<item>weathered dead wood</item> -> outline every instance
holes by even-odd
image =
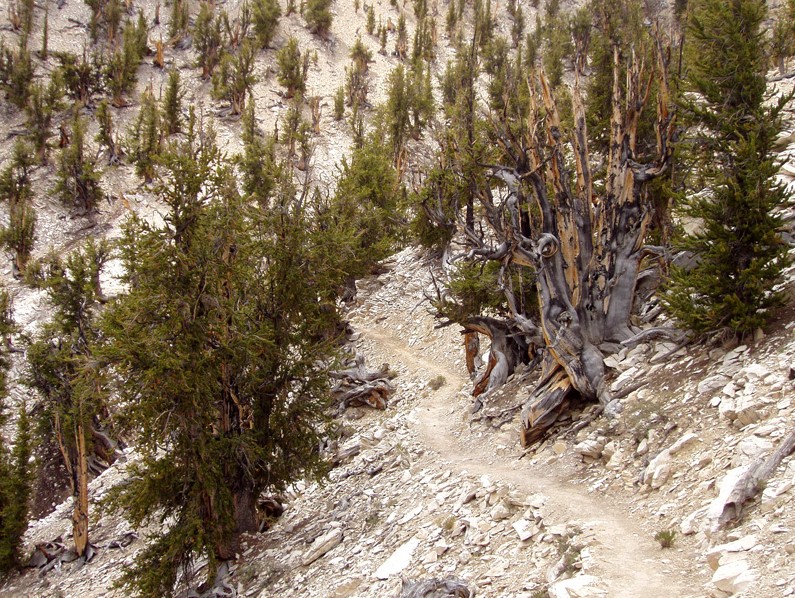
[[[527,447],[542,439],[546,432],[554,423],[560,415],[568,409],[572,401],[578,394],[565,370],[561,367],[556,367],[538,383],[523,407],[521,414],[522,428],[520,432],[520,439],[523,447]]]
[[[357,355],[354,367],[330,373],[330,378],[340,380],[331,392],[334,402],[341,411],[352,406],[367,406],[382,410],[386,408],[388,398],[395,390],[389,379],[395,376],[389,371],[389,365],[384,363],[379,370],[367,370],[363,355]]]
[[[647,340],[665,338],[677,343],[684,341],[686,337],[685,333],[678,329],[667,327],[657,327],[644,330],[629,338],[621,341],[621,345],[626,347],[633,348]]]
[[[467,320],[464,324],[465,331],[483,334],[489,337],[491,341],[489,360],[485,369],[477,379],[473,391],[473,396],[478,396],[492,389],[503,385],[519,363],[528,361],[526,342],[522,334],[516,334],[510,323],[488,317],[475,317]]]
[[[475,592],[468,587],[462,580],[452,578],[443,580],[435,579],[417,581],[403,580],[400,593],[397,598],[474,598]]]
[[[723,502],[722,508],[714,523],[718,529],[731,522],[738,521],[742,515],[743,505],[762,491],[766,483],[780,465],[781,461],[795,450],[795,429],[785,436],[776,449],[767,456],[759,457],[750,463],[725,494],[721,489],[721,497],[715,499]],[[717,508],[711,508],[711,512],[718,513]]]
[[[346,379],[356,381],[363,381],[368,382],[383,378],[393,378],[394,376],[390,374],[389,368],[389,364],[383,364],[379,370],[367,370],[365,363],[365,357],[361,354],[357,354],[354,366],[343,370],[333,371],[329,374],[332,379]]]
[[[466,362],[467,370],[471,376],[476,371],[476,359],[479,353],[479,337],[477,333],[473,332],[464,332],[464,341],[466,357]]]
[[[335,466],[348,460],[357,455],[361,452],[361,443],[356,443],[354,444],[340,449],[332,456],[332,464]]]
[[[388,397],[394,392],[394,388],[387,380],[376,380],[345,390],[338,386],[333,391],[336,400],[342,409],[352,406],[369,406],[376,409],[383,410],[386,408]]]

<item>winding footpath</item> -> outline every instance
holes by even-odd
[[[451,421],[460,405],[454,398],[469,381],[446,364],[433,363],[388,330],[375,327],[359,329],[374,345],[374,349],[383,359],[406,368],[410,377],[423,380],[442,375],[447,383],[419,404],[414,423],[421,444],[438,454],[437,463],[463,473],[486,475],[492,480],[511,484],[527,494],[539,493],[547,497],[546,506],[551,516],[558,522],[574,521],[596,539],[590,548],[594,563],[587,573],[600,577],[609,598],[649,598],[702,596],[702,581],[687,573],[692,562],[684,551],[673,550],[662,552],[658,543],[619,507],[602,497],[588,493],[582,488],[538,470],[543,465],[520,461],[502,461],[466,434],[456,435]]]

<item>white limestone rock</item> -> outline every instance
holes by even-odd
[[[672,472],[672,461],[671,454],[669,449],[665,449],[658,454],[648,465],[644,473],[644,483],[648,484],[653,489],[659,489],[669,479]]]
[[[711,569],[715,571],[719,568],[721,564],[726,564],[729,562],[723,558],[729,554],[749,551],[755,547],[758,543],[757,537],[753,534],[743,537],[735,541],[719,545],[712,548],[706,553],[706,559]],[[728,559],[731,560],[739,560],[737,559]]]
[[[606,596],[606,592],[600,588],[594,587],[599,581],[597,577],[590,575],[584,574],[559,581],[551,585],[548,591],[550,598],[593,598]]]
[[[670,446],[668,450],[671,456],[674,456],[686,448],[693,445],[699,441],[699,439],[697,435],[691,432],[686,433],[680,438],[672,445]]]
[[[374,574],[377,579],[385,580],[397,575],[403,571],[410,563],[414,553],[421,542],[416,536],[412,538],[397,548],[387,560],[376,570]]]
[[[523,518],[513,523],[512,526],[521,541],[528,541],[537,531],[535,524]]]
[[[336,527],[326,533],[316,538],[307,550],[303,557],[302,564],[306,566],[312,563],[327,553],[341,543],[343,538],[342,528]]]
[[[727,375],[721,374],[717,374],[704,379],[700,382],[697,387],[698,394],[710,394],[716,391],[724,388],[731,379]]]
[[[588,438],[574,446],[574,451],[579,454],[584,458],[597,459],[601,456],[607,442],[606,438],[602,436],[595,438]]]
[[[750,566],[746,560],[739,559],[718,567],[713,576],[711,582],[720,590],[731,594],[735,594],[748,588],[757,578],[757,574]]]

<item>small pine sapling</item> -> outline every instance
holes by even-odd
[[[277,60],[278,68],[277,79],[280,84],[286,88],[285,97],[291,98],[297,95],[304,95],[306,88],[306,81],[309,65],[309,56],[307,52],[302,56],[298,44],[298,40],[294,37],[290,37],[286,45],[277,52]]]
[[[0,199],[8,202],[9,222],[8,227],[0,227],[0,242],[13,253],[13,269],[15,277],[21,277],[24,273],[32,251],[35,238],[36,213],[32,203],[32,193],[31,174],[34,162],[32,149],[26,141],[18,141],[15,145],[10,163],[0,174]]]
[[[30,85],[30,96],[25,109],[28,119],[27,123],[31,140],[39,163],[43,165],[47,163],[48,155],[48,140],[50,136],[54,115],[63,108],[62,98],[63,94],[62,80],[59,71],[55,71],[46,85],[39,80]]]
[[[96,168],[95,163],[86,150],[84,137],[85,133],[85,123],[78,110],[75,110],[72,122],[71,142],[61,152],[58,162],[54,192],[66,206],[74,210],[77,215],[93,217],[97,210],[100,202],[104,196],[100,183],[100,173]]]
[[[268,48],[273,38],[281,13],[281,9],[277,0],[253,0],[252,18],[254,31],[258,44],[260,48]]]
[[[151,90],[147,89],[142,95],[140,101],[141,107],[137,117],[127,135],[127,153],[135,164],[137,174],[143,178],[146,183],[150,183],[154,178],[157,160],[161,147],[162,138],[161,131],[161,117],[158,105]]]
[[[124,153],[117,139],[115,134],[110,104],[104,98],[97,107],[95,115],[99,128],[95,140],[99,145],[100,148],[106,148],[108,153],[108,165],[115,165],[119,164]]]
[[[232,54],[228,52],[224,52],[218,69],[213,77],[213,97],[230,101],[231,114],[236,115],[241,114],[245,106],[245,100],[257,79],[253,72],[256,49],[253,42],[247,39],[243,41],[237,54]]]
[[[344,88],[340,85],[335,93],[334,98],[334,116],[335,120],[340,121],[344,116],[344,111],[345,97]]]
[[[182,104],[185,95],[185,91],[181,88],[180,76],[178,70],[170,70],[169,76],[165,91],[161,101],[161,107],[163,126],[163,132],[165,136],[170,136],[181,132],[183,123]]]
[[[366,29],[369,35],[374,35],[376,23],[375,18],[375,12],[372,4],[368,6],[367,11]]]
[[[304,15],[307,25],[311,32],[322,38],[326,38],[330,31],[333,18],[330,8],[331,4],[331,0],[306,0],[304,7]]]

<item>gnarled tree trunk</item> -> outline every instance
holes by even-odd
[[[656,40],[656,69],[633,54],[626,68],[626,81],[622,83],[622,57],[617,46],[613,53],[614,73],[609,151],[603,192],[595,194],[579,75],[572,94],[574,125],[568,149],[552,92],[543,72],[528,82],[532,98],[529,118],[521,138],[505,126],[498,137],[508,164],[491,168],[490,175],[477,194],[489,229],[487,235],[465,226],[465,236],[472,246],[468,258],[500,261],[503,269],[514,263],[534,270],[541,316],[537,324],[517,310],[510,290],[503,287],[513,318],[499,325],[473,320],[462,323],[466,331],[487,333],[496,349],[495,365],[487,370],[488,383],[476,385],[476,392],[502,384],[519,360],[528,361],[527,348],[538,344],[543,370],[541,380],[524,407],[522,441],[526,444],[536,442],[575,396],[607,404],[612,400],[605,383],[604,350],[631,339],[638,331],[631,328],[630,321],[641,262],[648,253],[644,243],[653,208],[645,191],[647,183],[664,172],[670,159],[673,118],[668,110],[667,55],[660,39]],[[653,79],[657,82],[656,155],[644,164],[635,161],[640,114],[649,101]]]

